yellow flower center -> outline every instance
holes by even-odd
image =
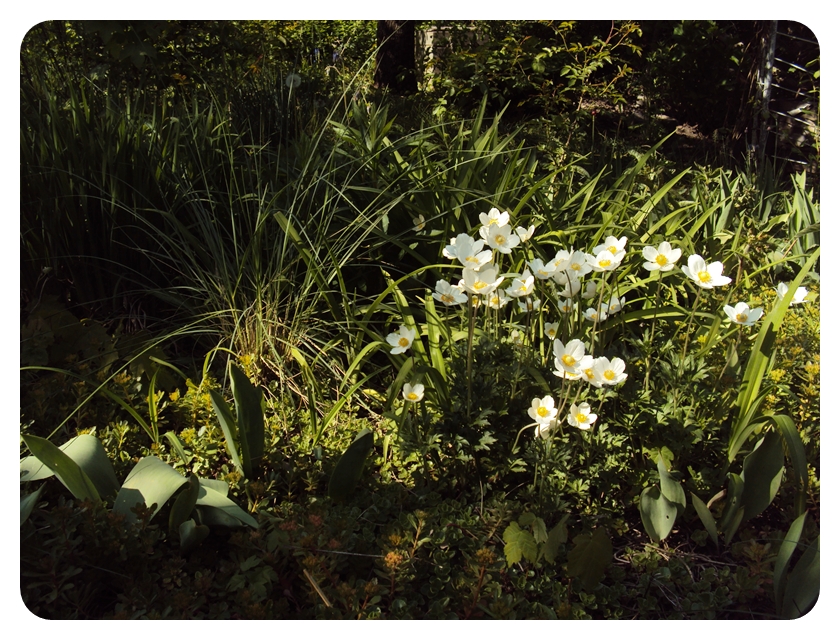
[[[595,377],[594,374],[594,370],[590,368],[591,369],[585,369],[584,372],[587,378],[591,380]]]
[[[608,260],[602,260],[598,263],[601,268],[606,268],[611,265],[612,261]]]
[[[575,358],[572,356],[568,354],[564,354],[561,358],[562,362],[567,366],[573,366],[576,362]]]
[[[550,274],[546,271],[541,269],[539,271],[538,269],[538,274],[542,276],[547,276]]]
[[[408,339],[404,337],[401,337],[398,342],[399,346],[402,347],[408,347],[410,343]]]
[[[614,379],[615,377],[615,373],[611,370],[606,370],[603,375],[605,379],[610,380]]]
[[[741,323],[746,322],[748,317],[746,313],[740,313],[736,315],[736,321]]]
[[[475,263],[477,264],[479,262],[476,256],[469,255],[471,256],[467,256],[465,259],[466,262]]]
[[[453,295],[447,294],[442,294],[441,297],[441,301],[445,303],[454,303],[455,299]]]
[[[527,284],[523,283],[519,288],[518,290],[523,293],[527,293],[528,289],[528,288]]]
[[[497,245],[502,245],[506,242],[506,238],[505,236],[501,234],[497,234],[495,237],[495,241]]]
[[[578,263],[572,263],[570,266],[571,269],[577,271],[578,271],[581,269],[581,265]]]
[[[712,280],[712,276],[710,275],[708,271],[702,270],[697,273],[697,276],[700,281],[704,283],[708,283]]]
[[[556,333],[557,332],[553,329],[549,329],[548,332],[548,337],[552,339],[553,339]]]
[[[617,251],[617,247],[613,246],[609,246],[608,249],[613,255],[616,255]]]
[[[576,417],[577,421],[580,423],[587,423],[588,421],[588,417],[586,414],[582,413],[578,413]]]
[[[415,392],[411,392],[407,394],[407,399],[411,401],[415,401],[418,400],[418,396]]]
[[[658,254],[655,260],[655,261],[660,267],[665,266],[668,262],[668,258],[663,254]]]
[[[541,417],[543,418],[549,415],[549,411],[546,407],[542,406],[540,406],[537,410],[537,414]]]
[[[474,283],[473,287],[475,290],[479,290],[479,291],[487,286],[487,283],[484,282],[479,280]]]

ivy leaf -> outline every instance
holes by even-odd
[[[526,530],[521,529],[518,523],[512,522],[506,529],[503,535],[505,543],[504,551],[509,566],[517,562],[521,561],[523,557],[532,562],[536,560],[537,554],[537,545],[532,534]]]

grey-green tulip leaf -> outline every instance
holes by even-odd
[[[179,529],[180,547],[182,554],[188,553],[198,546],[210,533],[209,527],[205,525],[197,525],[192,519],[188,519],[180,524]]]
[[[173,468],[158,458],[154,457],[147,457],[140,460],[130,472],[118,494],[112,511],[125,515],[129,522],[136,521],[136,515],[131,510],[139,503],[143,503],[147,508],[156,505],[152,517],[156,514],[176,491],[187,482],[186,478]]]
[[[237,447],[237,426],[230,407],[218,391],[211,389],[210,392],[211,402],[224,435],[228,453],[235,467],[241,472],[242,466]]]
[[[119,489],[119,483],[114,472],[112,464],[100,440],[91,434],[82,434],[69,440],[58,448],[62,451],[82,469],[91,480],[101,496],[113,496]],[[44,479],[54,475],[53,471],[34,456],[30,456],[21,461],[21,481],[31,481]]]
[[[354,490],[362,474],[366,458],[373,447],[374,438],[372,432],[366,428],[361,430],[339,459],[330,479],[329,488],[329,495],[333,500],[342,501],[347,500]]]
[[[743,520],[747,520],[761,513],[772,501],[776,495],[780,486],[784,469],[784,452],[780,435],[775,431],[770,431],[757,444],[754,450],[745,458],[741,477],[744,482],[741,503],[744,509]]]
[[[660,492],[665,498],[676,505],[680,514],[685,509],[686,503],[685,493],[679,482],[673,479],[666,466],[662,456],[658,458],[657,464],[660,480]]]
[[[653,541],[657,543],[666,538],[672,529],[678,514],[678,505],[672,502],[662,495],[659,487],[648,487],[641,494],[639,508],[644,528]]]
[[[807,548],[789,575],[782,604],[781,617],[788,619],[798,618],[808,612],[819,596],[820,586],[820,540],[819,535],[813,544]]]
[[[26,445],[37,459],[48,467],[77,500],[87,499],[97,503],[101,499],[93,482],[83,469],[64,452],[47,440],[36,436],[26,435],[22,437]]]
[[[20,501],[20,524],[23,525],[30,515],[39,498],[44,486],[43,483],[36,491],[26,495]]]
[[[231,365],[230,374],[236,410],[236,422],[241,450],[241,457],[244,474],[246,478],[253,478],[255,466],[264,454],[264,418],[262,406],[262,390],[254,386],[247,377],[236,365]]]
[[[199,480],[197,476],[191,475],[188,479],[187,485],[178,495],[174,502],[170,511],[169,522],[169,530],[173,532],[179,529],[180,526],[188,520],[195,507],[199,492]]]
[[[790,560],[798,545],[807,515],[807,511],[794,520],[781,544],[778,552],[774,569],[774,593],[777,611],[781,612],[783,597],[787,581],[787,573]]]
[[[258,529],[258,523],[253,517],[243,510],[225,495],[204,483],[200,483],[196,502],[196,506],[209,507],[219,510],[227,516],[236,521],[236,524],[244,524]]]
[[[717,549],[718,546],[718,536],[716,523],[707,505],[693,493],[691,493],[692,503],[704,527],[713,541]]]

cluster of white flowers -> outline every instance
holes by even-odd
[[[594,387],[599,388],[616,385],[624,381],[627,377],[625,370],[625,363],[621,358],[615,357],[611,359],[603,356],[596,358],[585,353],[585,347],[582,341],[578,339],[574,339],[565,344],[558,339],[554,339],[553,348],[555,357],[554,362],[555,368],[554,375],[569,380],[585,380]]]
[[[546,396],[541,399],[534,398],[528,411],[528,415],[534,420],[535,430],[535,437],[547,439],[550,435],[559,425],[558,410],[555,406],[554,397]],[[572,404],[567,417],[568,424],[582,430],[589,430],[597,419],[597,414],[592,412],[589,404],[584,402],[580,404]]]

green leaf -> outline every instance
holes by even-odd
[[[536,561],[537,555],[537,544],[533,536],[529,531],[521,529],[517,522],[512,522],[506,529],[503,534],[503,539],[505,543],[504,550],[508,566],[521,561],[523,557],[531,562]]]
[[[262,405],[262,390],[254,386],[247,377],[234,363],[230,371],[231,382],[237,413],[236,420],[242,457],[243,472],[246,478],[252,479],[254,475],[254,466],[264,454],[264,435],[265,429]]]
[[[226,516],[232,520],[232,524],[226,524],[231,521],[225,521],[226,526],[239,526],[243,524],[256,528],[259,526],[256,520],[225,495],[227,488],[225,485],[224,493],[216,490],[214,485],[204,482],[200,482],[196,502],[196,507],[210,507],[210,513],[216,511]],[[208,522],[208,524],[217,524],[219,519],[213,519],[213,522]]]
[[[100,440],[91,434],[83,434],[69,440],[59,448],[84,471],[93,483],[100,496],[113,496],[119,489],[119,484],[108,456]],[[35,457],[31,456],[21,461],[21,481],[28,481],[38,480],[53,476],[54,472]]]
[[[773,501],[781,483],[784,466],[784,454],[781,437],[776,431],[769,431],[756,445],[753,451],[745,458],[741,477],[744,482],[744,487],[742,495],[742,505],[744,509],[743,519],[748,520],[762,512]]]
[[[820,582],[820,540],[819,535],[814,543],[808,547],[792,571],[788,579],[782,604],[781,617],[788,619],[796,619],[808,612],[819,596]]]
[[[531,512],[522,513],[518,519],[518,524],[522,527],[526,527],[532,525],[536,519],[536,515]]]
[[[188,520],[195,507],[199,492],[199,480],[197,476],[191,475],[188,479],[187,485],[176,498],[170,511],[169,522],[169,528],[170,532],[176,531],[182,524]]]
[[[678,511],[678,505],[662,495],[659,487],[648,487],[641,494],[639,507],[644,528],[653,541],[657,543],[666,538],[674,526]]]
[[[532,524],[531,529],[532,529],[532,533],[537,544],[542,544],[546,542],[548,538],[545,522],[542,518],[537,517]]]
[[[188,465],[191,458],[191,456],[187,456],[182,443],[176,434],[172,431],[167,431],[164,435],[170,443],[173,450],[179,457],[185,465]]]
[[[665,463],[664,457],[660,456],[657,462],[657,466],[660,478],[660,492],[666,499],[678,506],[678,515],[684,511],[686,504],[685,493],[679,482],[673,479],[668,470]]]
[[[807,461],[803,442],[795,425],[789,416],[782,415],[775,415],[767,417],[774,422],[784,438],[786,453],[792,465],[797,482],[797,493],[794,505],[797,515],[804,513],[807,496],[808,482],[808,476]]]
[[[585,589],[590,591],[595,588],[604,577],[606,569],[612,562],[613,546],[604,528],[598,528],[593,532],[582,533],[574,538],[574,546],[568,555],[567,574],[571,577],[579,577]]]
[[[716,523],[711,513],[706,504],[693,493],[691,493],[692,503],[704,527],[713,541],[717,549],[718,546],[718,536]]]
[[[726,505],[719,522],[719,526],[722,531],[726,530],[734,516],[741,507],[742,500],[741,500],[744,487],[743,481],[740,475],[728,473],[729,481],[726,497]]]
[[[549,563],[553,563],[556,559],[560,545],[565,544],[568,538],[568,532],[566,522],[570,516],[567,513],[561,520],[548,534],[548,538],[543,547],[542,552],[544,556]]]
[[[138,516],[130,510],[140,502],[148,508],[156,504],[152,517],[158,513],[163,506],[182,485],[187,482],[186,478],[173,468],[158,458],[152,456],[141,459],[130,472],[118,494],[113,508],[113,512],[125,515],[128,522],[135,522]]]
[[[59,480],[71,493],[78,500],[90,500],[97,503],[101,498],[94,484],[84,470],[66,454],[48,440],[30,435],[26,435],[21,437],[34,456],[51,470]]]
[[[22,526],[26,520],[27,520],[36,504],[45,485],[41,484],[36,491],[28,494],[20,499],[20,525]]]
[[[237,426],[230,408],[220,393],[213,389],[210,389],[211,402],[223,432],[228,452],[235,467],[242,473],[242,464],[237,449]]]
[[[180,548],[182,554],[188,553],[197,547],[210,533],[209,527],[205,525],[197,525],[192,518],[181,523],[179,527]]]
[[[372,432],[366,428],[361,430],[339,459],[330,479],[329,488],[329,496],[335,501],[346,501],[353,492],[362,474],[366,458],[373,447],[374,438]]]
[[[777,612],[781,614],[783,598],[787,581],[787,572],[790,560],[798,545],[807,515],[807,512],[797,517],[791,525],[781,544],[778,552],[774,569],[774,576],[773,580],[774,588],[774,593]]]

